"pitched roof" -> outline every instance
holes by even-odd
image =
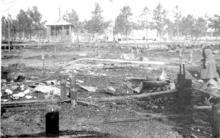
[[[47,26],[52,26],[65,25],[72,25],[72,24],[62,19],[59,20],[54,22],[50,22],[45,25]]]

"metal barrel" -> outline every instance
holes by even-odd
[[[219,137],[220,129],[220,100],[218,100],[218,102],[214,104],[213,103],[212,110],[212,120],[211,118],[212,132],[213,138],[219,138],[220,136]]]
[[[46,136],[53,137],[59,136],[59,112],[57,111],[53,111],[55,112],[48,112],[46,115],[46,127],[45,125],[46,129]]]

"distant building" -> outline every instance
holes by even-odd
[[[58,21],[46,24],[47,28],[47,32],[48,40],[52,42],[65,42],[63,41],[68,42],[66,41],[72,42],[73,28],[74,27],[71,23],[64,21],[66,20],[60,19]]]

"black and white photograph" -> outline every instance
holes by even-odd
[[[0,138],[45,138],[49,137],[62,138],[220,138],[220,0],[214,0],[0,0],[0,12],[1,22],[0,26],[1,50],[1,84],[0,101],[1,109]]]

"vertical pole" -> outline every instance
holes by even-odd
[[[61,8],[59,8],[59,20],[61,20]]]
[[[69,39],[71,43],[72,41],[72,35],[71,28],[71,24],[68,29],[69,33],[68,32],[69,35]]]
[[[216,102],[216,104],[215,102],[212,106],[212,115],[211,119],[212,131],[213,138],[219,138],[220,134],[219,136],[220,132],[220,101],[218,98]]]
[[[193,62],[193,50],[190,51],[190,56],[189,63],[192,64]]]
[[[66,99],[66,95],[67,97],[66,92],[66,81],[64,77],[62,77],[61,80],[60,84],[61,86],[61,98],[62,100]]]
[[[10,47],[11,48],[10,44],[11,46],[10,39],[11,41],[10,32],[11,29],[10,24],[10,19],[8,17],[8,44],[9,52],[11,51]]]
[[[179,61],[181,65],[182,63],[182,55],[183,57],[182,52],[182,48],[180,48],[179,51]]]
[[[43,74],[45,74],[45,55],[43,54],[41,55],[42,61],[42,66]]]
[[[77,90],[75,89],[76,85],[76,81],[75,78],[71,78],[70,81],[70,93],[71,103],[74,107],[77,103]]]
[[[184,80],[186,78],[185,75],[185,64],[183,64],[183,74]]]
[[[56,57],[57,50],[56,43],[54,46],[54,54]]]
[[[148,42],[148,17],[146,15],[146,42]]]
[[[58,31],[57,33],[57,27],[55,25],[55,40],[56,38],[55,42],[57,40],[57,36],[60,36],[58,35],[60,34],[57,35]],[[54,56],[56,56],[56,50],[57,52],[56,47],[56,43],[54,46]]]
[[[182,74],[182,64],[180,64],[179,67],[180,67],[179,72],[179,74]]]

